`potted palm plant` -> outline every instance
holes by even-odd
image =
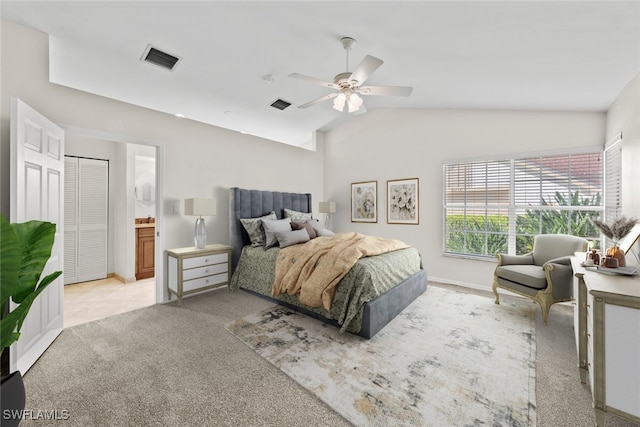
[[[2,310],[0,314],[0,347],[2,363],[2,374],[0,388],[2,426],[19,425],[21,413],[25,406],[25,395],[22,377],[19,371],[9,372],[9,347],[19,338],[22,325],[33,303],[39,294],[60,275],[61,271],[54,272],[41,279],[41,276],[47,261],[50,257],[54,241],[56,225],[50,222],[36,221],[10,224],[3,215],[0,215],[0,303]]]

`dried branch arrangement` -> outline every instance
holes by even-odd
[[[614,244],[617,245],[618,241],[628,234],[639,220],[636,218],[630,218],[623,216],[614,219],[610,225],[607,224],[597,219],[593,219],[591,220],[595,226],[599,228],[606,237],[614,241]]]

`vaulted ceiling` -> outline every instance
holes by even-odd
[[[311,140],[314,130],[326,130],[353,116],[333,109],[331,100],[303,109],[296,107],[333,91],[327,88],[287,77],[295,72],[331,82],[336,74],[352,70],[368,54],[385,61],[365,84],[411,86],[415,89],[410,97],[363,96],[365,108],[433,108],[568,111],[606,111],[621,89],[640,71],[640,2],[593,1],[543,2],[513,1],[492,2],[436,1],[355,1],[337,2],[315,1],[141,1],[137,2],[51,1],[1,1],[2,17],[50,34],[50,80],[55,83],[156,110],[293,145],[302,145]],[[144,51],[150,44],[181,59],[172,71],[141,61]],[[340,39],[346,35],[358,41],[350,52],[349,69]],[[282,111],[269,106],[277,98],[293,105]]]

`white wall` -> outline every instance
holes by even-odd
[[[611,140],[617,134],[622,132],[622,213],[627,216],[640,218],[640,108],[640,72],[625,86],[607,113],[607,141]],[[637,254],[640,254],[640,241],[634,248]],[[627,258],[634,259],[631,255]]]
[[[165,222],[157,225],[165,240],[163,249],[193,245],[193,218],[183,215],[183,199],[193,197],[216,197],[218,201],[218,215],[207,219],[209,242],[228,243],[228,188],[235,186],[277,191],[311,192],[315,203],[322,200],[323,153],[321,146],[316,152],[270,141],[146,109],[50,83],[48,79],[48,35],[3,19],[1,27],[1,103],[0,190],[1,212],[9,217],[9,137],[10,97],[18,97],[58,124],[155,142],[162,146],[165,160],[163,181]],[[115,196],[114,207],[118,213],[120,208]],[[173,205],[179,206],[178,214],[173,213]]]
[[[443,161],[455,159],[488,158],[509,154],[583,147],[603,146],[605,139],[605,113],[568,113],[444,110],[374,110],[353,119],[325,135],[325,170],[324,177],[325,199],[337,202],[337,213],[332,217],[334,228],[339,231],[350,230],[403,240],[420,249],[429,278],[460,284],[491,287],[495,262],[443,257],[442,167]],[[391,179],[419,178],[420,206],[420,225],[386,224],[386,181]],[[350,183],[355,182],[378,180],[378,224],[350,223]]]

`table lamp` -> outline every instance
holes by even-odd
[[[329,201],[319,202],[319,212],[325,214],[325,228],[330,229],[331,227],[331,219],[330,215],[336,212],[336,206],[335,202]]]
[[[198,216],[195,226],[194,235],[194,242],[197,249],[202,249],[206,246],[207,234],[204,220],[201,216],[211,216],[216,214],[216,199],[193,198],[189,199],[185,199],[185,215]]]

